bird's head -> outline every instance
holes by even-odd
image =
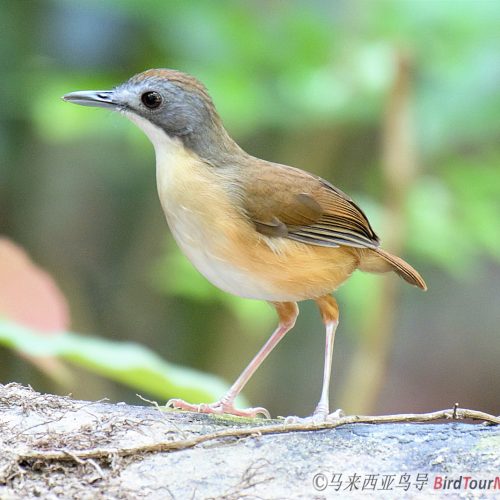
[[[194,77],[178,71],[167,69],[151,69],[138,74],[111,90],[99,91],[76,91],[63,96],[63,100],[81,105],[106,108],[121,112],[134,122],[146,133],[157,150],[168,139],[179,140],[187,147],[202,157],[209,160],[216,156],[227,153],[238,147],[229,137],[224,128],[206,88]]]

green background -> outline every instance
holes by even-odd
[[[195,75],[207,85],[228,130],[244,149],[258,157],[303,168],[323,176],[351,195],[366,212],[387,249],[399,252],[422,273],[430,289],[425,294],[392,276],[356,275],[336,293],[342,312],[334,356],[332,387],[333,406],[352,412],[414,411],[448,407],[455,403],[500,414],[500,3],[496,1],[239,1],[93,0],[1,0],[0,5],[0,233],[16,241],[57,280],[71,306],[71,330],[93,338],[79,347],[44,346],[7,322],[0,333],[0,382],[21,381],[41,390],[73,393],[76,397],[136,401],[135,391],[162,401],[170,396],[201,397],[193,387],[206,385],[208,395],[216,394],[224,384],[178,365],[214,374],[231,383],[275,327],[275,314],[266,304],[235,298],[218,291],[195,272],[174,245],[157,200],[153,148],[140,131],[123,118],[104,110],[86,109],[62,102],[59,96],[73,90],[108,89],[150,66],[175,68]],[[302,303],[297,326],[264,364],[244,392],[247,399],[280,415],[310,413],[319,397],[325,334],[313,302]],[[97,342],[96,338],[140,343],[180,370],[176,384],[167,376],[164,392],[151,382],[167,365],[150,375],[125,364],[121,379],[113,366],[122,351]],[[11,348],[56,356],[70,362],[71,377],[47,377]],[[133,384],[133,388],[112,382],[93,371]],[[85,361],[76,362],[75,350],[89,353]]]

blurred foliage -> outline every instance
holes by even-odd
[[[229,388],[218,378],[199,371],[178,366],[164,361],[150,350],[136,343],[115,342],[88,335],[84,336],[68,332],[48,337],[40,336],[39,332],[33,331],[11,322],[0,320],[0,343],[23,354],[35,357],[54,357],[71,363],[162,399],[168,399],[171,395],[195,402],[203,402],[216,400]],[[240,404],[245,404],[245,400],[241,397]]]
[[[474,269],[478,258],[485,254],[500,261],[500,233],[498,229],[500,210],[500,155],[496,153],[474,158],[458,158],[441,167],[441,178],[426,176],[421,178],[419,183],[415,187],[408,204],[410,225],[413,229],[410,233],[408,244],[423,254],[427,260],[432,261],[454,274],[467,274]]]
[[[426,312],[436,326],[442,298],[459,291],[458,283],[471,285],[475,274],[500,259],[500,3],[492,0],[396,0],[230,1],[210,2],[162,0],[3,0],[0,4],[0,62],[4,73],[0,104],[0,229],[29,249],[39,263],[50,269],[69,297],[76,330],[136,338],[173,358],[233,377],[251,355],[230,355],[246,345],[248,332],[266,336],[275,315],[267,305],[228,296],[212,287],[190,266],[169,239],[166,243],[157,233],[166,230],[153,192],[152,149],[146,138],[122,117],[100,110],[86,110],[61,102],[59,96],[71,90],[108,88],[149,67],[172,67],[194,74],[206,84],[230,133],[252,154],[308,169],[332,181],[359,202],[382,237],[392,229],[384,226],[385,211],[380,152],[381,127],[395,73],[397,54],[406,53],[412,65],[414,135],[418,154],[419,174],[406,201],[406,252],[429,279],[429,298],[405,300],[428,300]],[[346,321],[341,328],[356,333],[377,305],[378,277],[357,273],[338,293]],[[288,356],[281,367],[291,377],[300,363],[315,368],[320,358],[301,344],[299,357]],[[483,311],[474,328],[489,347],[496,338],[488,324],[499,324],[492,311]],[[470,338],[470,329],[449,325],[449,330],[461,340]],[[483,305],[470,298],[465,316],[474,318]],[[305,306],[306,325],[295,328],[307,330],[314,317]],[[404,364],[427,357],[409,352]],[[420,334],[421,327],[406,322],[406,331]],[[282,388],[282,399],[296,400],[294,384],[292,396]],[[465,359],[463,344],[456,340],[458,352]],[[255,381],[264,393],[269,384]],[[450,288],[432,287],[439,281]],[[272,405],[279,397],[267,395]]]

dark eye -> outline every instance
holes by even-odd
[[[150,109],[154,109],[160,106],[162,102],[162,96],[157,92],[153,91],[149,91],[142,94],[141,99],[142,103],[148,108]]]

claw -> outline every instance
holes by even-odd
[[[271,416],[268,410],[262,407],[242,409],[238,409],[234,407],[233,403],[229,403],[222,400],[214,403],[208,404],[204,403],[198,404],[192,404],[179,399],[170,399],[166,405],[167,407],[187,411],[210,414],[229,414],[249,418],[256,418],[258,415],[262,415],[270,420]]]

